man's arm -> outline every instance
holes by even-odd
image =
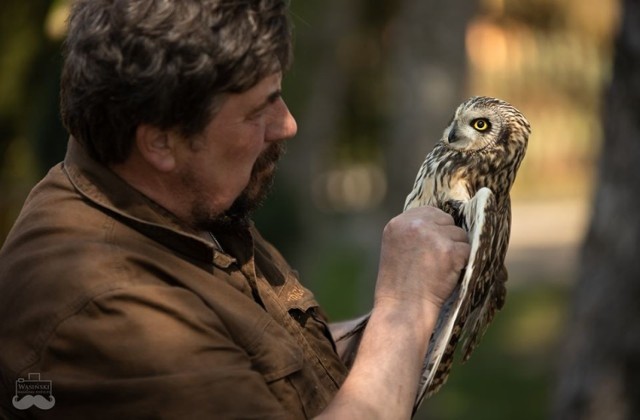
[[[441,306],[453,290],[468,258],[469,248],[465,232],[454,225],[452,218],[438,209],[427,207],[411,210],[397,217],[388,224],[383,235],[381,258],[374,299],[374,306],[367,326],[364,332],[354,364],[343,386],[334,399],[320,417],[335,419],[409,418],[417,390],[419,376],[429,339],[435,325]]]

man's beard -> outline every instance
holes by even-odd
[[[193,226],[199,231],[216,231],[247,227],[252,213],[262,205],[271,190],[275,176],[275,166],[285,151],[285,142],[277,142],[268,147],[257,159],[252,169],[249,182],[245,188],[228,209],[220,214],[213,214],[211,210],[203,200],[196,200],[191,211]]]

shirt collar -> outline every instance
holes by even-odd
[[[199,237],[196,232],[184,225],[171,213],[135,189],[107,167],[97,162],[90,157],[79,142],[72,137],[69,141],[63,167],[70,181],[81,195],[102,209],[138,231],[169,248],[204,262],[212,263],[221,268],[227,268],[235,262],[234,258],[217,248],[211,243]]]

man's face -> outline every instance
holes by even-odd
[[[276,163],[284,151],[284,141],[294,136],[297,130],[296,123],[281,97],[281,74],[277,73],[266,77],[251,89],[242,93],[229,95],[211,121],[201,134],[192,139],[190,144],[182,149],[180,176],[182,189],[181,193],[190,203],[191,225],[199,230],[210,230],[222,226],[244,221],[250,212],[263,200],[275,176]]]

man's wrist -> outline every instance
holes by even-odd
[[[376,296],[374,303],[370,323],[375,322],[387,323],[395,329],[402,328],[407,328],[412,335],[427,342],[434,327],[440,311],[440,306],[430,301],[423,299],[405,299],[396,297],[384,296]]]

